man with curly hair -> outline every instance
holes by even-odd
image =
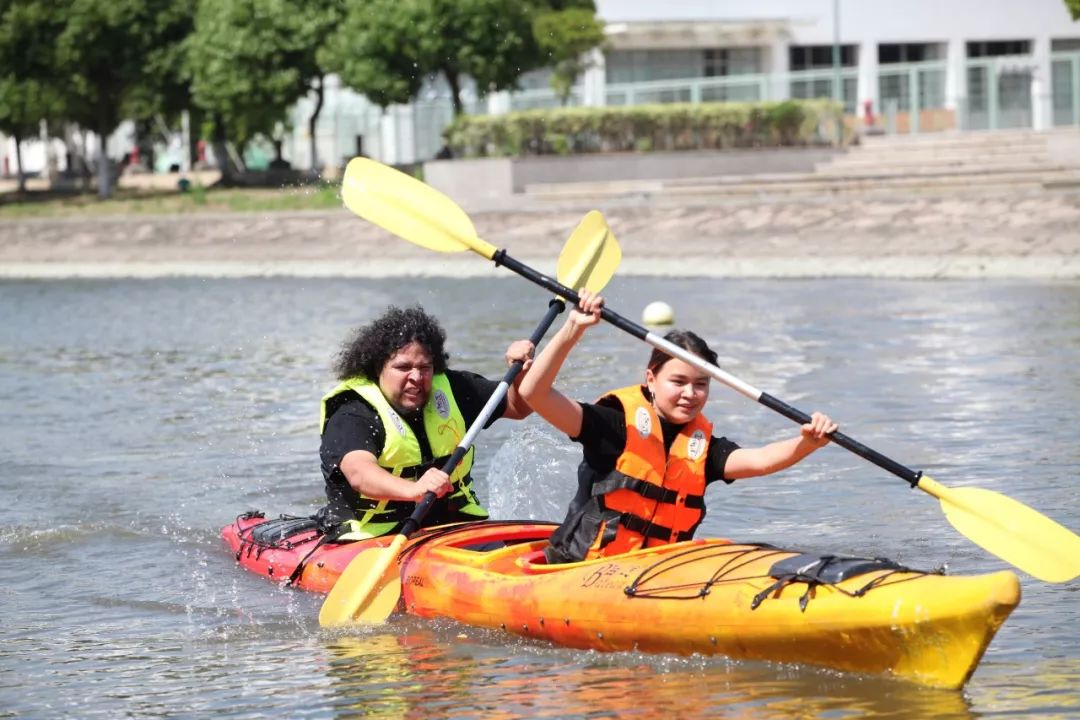
[[[436,320],[418,306],[404,309],[391,306],[384,315],[358,330],[343,347],[334,368],[341,383],[322,399],[321,442],[320,456],[328,503],[319,513],[325,524],[344,525],[342,539],[361,539],[395,533],[428,490],[439,496],[426,516],[423,526],[486,519],[488,514],[475,497],[470,474],[475,449],[470,449],[450,477],[441,468],[499,384],[474,373],[448,369],[444,346],[446,334]],[[487,424],[498,418],[522,419],[532,412],[516,390],[531,362],[532,342],[519,339],[505,351],[508,364],[520,359],[526,364]]]

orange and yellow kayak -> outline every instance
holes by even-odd
[[[1017,576],[1007,571],[971,576],[948,576],[905,568],[887,560],[823,556],[767,546],[740,544],[718,539],[695,540],[579,563],[547,566],[542,553],[555,524],[529,522],[484,522],[434,529],[416,535],[399,557],[404,611],[421,617],[443,617],[575,648],[711,655],[812,665],[862,673],[882,673],[936,687],[959,688],[968,680],[994,635],[1021,598]],[[358,551],[390,542],[386,539],[315,549],[299,576],[299,587],[324,590]]]

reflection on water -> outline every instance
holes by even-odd
[[[327,673],[333,684],[335,710],[342,716],[371,714],[397,718],[457,718],[463,715],[502,718],[537,717],[668,717],[691,718],[890,717],[974,718],[963,693],[922,688],[906,683],[877,678],[855,677],[802,668],[711,659],[601,654],[536,648],[515,648],[515,641],[498,642],[493,636],[457,626],[442,626],[442,631],[412,627],[417,621],[405,621],[411,627],[394,626],[392,634],[384,631],[327,639]],[[481,636],[485,643],[477,646],[470,636]],[[502,653],[493,653],[491,643],[503,646]]]
[[[572,651],[449,623],[403,618],[364,633],[326,633],[316,623],[321,598],[281,588],[237,569],[216,533],[245,509],[308,514],[323,497],[317,458],[318,399],[331,384],[330,360],[349,330],[393,302],[434,308],[447,330],[451,364],[499,377],[508,341],[528,335],[546,308],[548,295],[494,269],[486,281],[220,280],[0,282],[0,603],[0,716],[45,717],[699,717],[767,718],[1080,716],[1080,584],[1051,585],[1023,576],[1023,597],[963,692],[934,691],[901,682],[764,663]],[[1080,529],[1075,477],[1080,466],[1080,285],[1073,283],[672,280],[615,277],[607,291],[611,306],[632,319],[652,299],[673,304],[680,325],[696,329],[715,346],[725,370],[802,409],[829,411],[857,439],[948,485],[986,487],[1038,508],[1072,529]],[[986,572],[1004,566],[951,528],[936,501],[838,448],[828,448],[784,474],[710,489],[702,534],[825,551],[890,557],[916,567],[948,566],[952,573]],[[476,483],[496,518],[560,519],[573,489],[579,448],[535,418],[522,423],[497,423],[480,436]],[[562,374],[563,388],[583,400],[639,379],[650,348],[611,327],[586,337]],[[747,446],[792,433],[787,421],[714,383],[707,411],[720,432]]]

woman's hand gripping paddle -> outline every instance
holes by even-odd
[[[835,432],[830,437],[837,444],[888,471],[939,500],[947,519],[957,530],[978,545],[1034,577],[1049,582],[1065,582],[1080,576],[1080,537],[1039,512],[1007,496],[984,489],[944,487],[922,472],[916,472],[841,433]],[[452,200],[424,183],[375,161],[359,158],[348,163],[343,182],[343,199],[348,209],[409,242],[440,252],[455,252],[468,249],[509,268],[527,279],[571,301],[578,302],[577,293],[508,256],[505,252],[478,238],[469,217]],[[601,317],[620,329],[700,369],[732,389],[800,424],[809,422],[810,416],[759,390],[605,307]]]
[[[336,626],[353,623],[373,624],[383,622],[393,611],[402,592],[396,559],[409,537],[419,528],[436,498],[430,491],[424,496],[388,547],[371,549],[360,553],[350,562],[329,593],[320,610],[319,621],[321,626]],[[615,272],[621,259],[621,250],[600,213],[593,211],[587,215],[568,240],[560,254],[557,269],[558,281],[576,287],[586,287],[595,292],[603,288]],[[512,365],[442,469],[449,475],[456,467],[507,392],[523,365],[520,360]],[[554,320],[566,308],[563,299],[556,297],[529,339],[534,345],[538,344]]]

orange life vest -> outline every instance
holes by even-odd
[[[706,462],[712,435],[712,424],[700,414],[682,428],[666,452],[660,419],[647,397],[645,387],[635,385],[607,393],[622,404],[626,425],[626,444],[611,473],[594,484],[592,492],[609,518],[618,513],[614,537],[611,539],[611,519],[602,524],[586,555],[587,559],[618,554],[644,547],[656,546],[690,539],[703,518]]]

